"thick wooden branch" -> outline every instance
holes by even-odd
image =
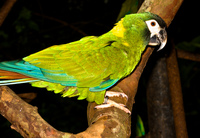
[[[169,86],[167,70],[166,63],[166,57],[162,56],[155,61],[152,66],[153,68],[150,75],[148,82],[147,89],[147,99],[148,115],[148,119],[149,133],[150,137],[155,138],[153,137],[166,138],[174,138],[176,137],[174,125],[173,113],[171,103],[171,99],[169,90]]]
[[[5,86],[1,86],[0,89],[0,111],[1,115],[5,117],[12,125],[11,124],[11,128],[16,130],[18,132],[24,137],[30,138],[43,137],[57,137],[66,136],[66,137],[70,135],[69,133],[65,133],[58,131],[55,129],[50,125],[39,115],[37,111],[37,107],[32,106],[29,104],[25,102],[15,94],[12,90]]]
[[[116,113],[115,115],[111,114],[109,117],[109,110],[105,115],[101,114],[101,118],[95,118],[98,120],[96,123],[90,124],[90,127],[83,132],[76,134],[67,133],[59,131],[54,128],[49,124],[38,114],[37,107],[35,107],[27,103],[20,98],[10,89],[6,86],[1,86],[0,89],[0,112],[2,116],[3,116],[12,124],[11,127],[13,129],[20,133],[23,137],[28,138],[56,138],[61,137],[66,138],[70,137],[83,138],[95,138],[107,136],[110,137],[118,135],[120,137],[125,135],[123,135],[126,131],[126,130],[123,126],[126,121],[127,118],[125,118],[121,115],[125,115],[124,111],[118,111],[122,113],[120,114]],[[114,135],[110,135],[109,131],[112,131]],[[96,115],[99,116],[99,112],[97,110]],[[127,136],[129,135],[131,134],[127,134]],[[121,122],[118,121],[120,120]]]
[[[171,42],[172,48],[170,55],[168,56],[166,61],[167,65],[167,71],[169,83],[169,86],[171,98],[173,113],[174,121],[176,133],[176,137],[178,138],[180,137],[187,138],[188,136],[186,123],[185,118],[185,114],[183,104],[183,98],[181,85],[180,76],[178,65],[177,57],[175,47],[173,43],[174,42]]]

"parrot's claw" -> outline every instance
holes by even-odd
[[[106,91],[105,98],[106,96],[109,97],[116,97],[114,96],[118,97],[122,97],[128,99],[128,96],[124,93],[120,92]]]
[[[124,104],[118,103],[115,102],[109,99],[108,98],[108,97],[112,97],[116,96],[120,97],[120,96],[124,98],[124,96],[127,100],[128,98],[129,97],[125,94],[120,92],[117,92],[107,91],[105,96],[104,103],[100,105],[95,106],[95,109],[100,109],[112,107],[115,107],[121,110],[122,110],[128,114],[129,114],[131,115],[131,111],[127,108],[126,107]]]
[[[115,107],[122,110],[128,114],[131,114],[131,111],[127,108],[126,107],[124,104],[120,104],[108,99],[107,98],[106,103],[103,103],[105,104],[95,106],[95,109],[100,109],[112,107]]]

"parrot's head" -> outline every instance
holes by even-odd
[[[148,29],[150,32],[150,39],[148,45],[153,46],[155,46],[160,45],[160,49],[159,47],[158,51],[162,49],[163,49],[167,42],[167,35],[166,28],[166,24],[162,19],[162,18],[156,15],[151,13],[146,13],[149,14],[149,19],[145,20],[146,26],[147,24]]]
[[[143,12],[145,13],[130,14],[125,16],[122,20],[117,23],[117,27],[116,28],[115,27],[113,32],[120,37],[122,33],[127,35],[122,35],[124,36],[128,39],[134,41],[133,44],[135,43],[139,43],[140,40],[142,40],[143,44],[153,46],[158,46],[159,44],[160,48],[157,50],[161,50],[166,45],[167,39],[166,24],[162,19],[162,18],[157,15],[154,14],[149,12]],[[130,39],[133,38],[135,39]]]

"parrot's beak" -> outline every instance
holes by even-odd
[[[167,33],[164,27],[163,29],[161,28],[157,33],[153,34],[151,34],[150,38],[149,45],[153,46],[160,45],[159,49],[156,51],[158,51],[164,48],[167,42]]]

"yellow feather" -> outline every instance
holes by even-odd
[[[126,30],[124,27],[122,21],[123,23],[123,19],[121,19],[111,31],[113,34],[114,35],[118,37],[122,37],[120,38],[124,37],[124,33]]]
[[[123,45],[129,47],[130,45],[126,42],[124,42]]]

